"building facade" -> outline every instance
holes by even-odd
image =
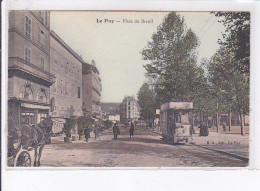
[[[140,111],[139,106],[135,98],[130,96],[126,97],[125,97],[120,105],[120,121],[121,123],[125,123],[131,121],[137,121],[139,119],[140,115]]]
[[[9,11],[9,35],[8,66],[8,122],[12,121],[13,125],[18,127],[23,123],[28,123],[32,125],[35,125],[48,116],[50,109],[50,87],[55,81],[55,76],[50,71],[50,16],[48,11]]]
[[[101,80],[99,76],[99,72],[97,68],[93,62],[91,63],[93,64],[84,63],[82,68],[83,96],[83,113],[85,117],[95,117],[100,118],[102,117],[101,104],[100,100],[101,98],[101,93],[102,89]]]
[[[85,62],[53,31],[51,31],[50,38],[50,68],[52,72],[56,76],[56,81],[50,88],[50,98],[53,103],[53,109],[52,116],[54,119],[53,131],[57,132],[61,131],[66,118],[78,117],[83,115],[82,110],[82,64]]]
[[[115,123],[120,121],[120,115],[118,114],[111,114],[109,115],[108,116],[108,120],[113,121],[111,122]]]

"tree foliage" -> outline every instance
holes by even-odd
[[[104,123],[106,129],[112,128],[113,126],[113,122],[107,119]]]
[[[149,77],[150,76],[156,79],[155,89],[156,95],[156,102],[160,104],[171,101],[193,101],[197,96],[198,92],[201,92],[201,88],[205,81],[203,71],[204,70],[196,65],[197,59],[196,49],[199,44],[198,38],[194,32],[186,27],[184,19],[179,16],[176,12],[172,12],[167,16],[166,16],[162,24],[158,28],[157,32],[152,37],[152,41],[148,42],[148,46],[141,51],[143,60],[150,61],[145,67]]]
[[[66,137],[71,137],[71,130],[75,128],[76,123],[76,119],[72,118],[68,118],[64,124],[63,132],[65,133]]]
[[[213,56],[209,66],[209,71],[210,75],[209,78],[212,83],[218,88],[219,96],[222,100],[223,110],[228,109],[232,111],[240,114],[241,118],[241,134],[244,135],[244,125],[243,116],[249,113],[249,93],[250,71],[250,12],[214,12],[215,16],[220,17],[219,22],[222,22],[226,28],[225,33],[223,33],[223,40],[218,40],[221,47],[214,56]]]
[[[146,120],[154,119],[155,117],[155,108],[156,110],[155,103],[155,98],[152,92],[149,88],[149,85],[146,83],[144,83],[140,89],[138,93],[138,103],[140,107],[140,115]]]
[[[227,46],[234,54],[234,59],[236,60],[236,64],[235,66],[241,73],[245,73],[249,75],[250,69],[250,12],[214,12],[215,16],[220,17],[219,23],[220,22],[222,22],[226,28],[225,33],[221,34],[223,35],[223,40],[219,40],[219,44],[223,46]]]
[[[90,118],[86,118],[86,117],[81,116],[77,119],[77,123],[78,127],[77,129],[79,136],[83,135],[84,131],[84,130],[88,125],[88,127],[92,127],[94,123],[94,120]]]
[[[223,111],[229,109],[235,112],[244,114],[248,114],[249,110],[249,75],[243,74],[239,70],[236,66],[236,60],[234,51],[230,50],[229,47],[222,47],[212,58],[212,60],[209,66],[209,71],[210,75],[209,78],[212,83],[218,88],[219,95],[218,96],[223,99],[219,102],[223,105]]]

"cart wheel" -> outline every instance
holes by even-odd
[[[31,158],[29,152],[25,151],[26,150],[21,150],[21,151],[17,153],[16,158],[15,156],[14,166],[23,167],[30,167],[31,165]]]

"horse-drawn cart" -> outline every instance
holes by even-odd
[[[21,137],[19,137],[19,131],[18,133],[12,132],[9,131],[8,138],[8,156],[10,161],[12,161],[12,165],[16,167],[28,167],[32,166],[32,162],[31,157],[29,151],[32,149],[24,149],[23,150]]]
[[[8,125],[8,166],[27,167],[32,166],[32,159],[30,151],[34,152],[34,166],[40,166],[40,162],[41,154],[45,144],[50,143],[50,138],[52,135],[52,128],[53,122],[50,116],[49,118],[43,120],[35,126],[28,124],[23,124],[18,127],[13,122],[12,118],[9,116]]]

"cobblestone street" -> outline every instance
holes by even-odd
[[[192,145],[185,145],[179,144],[173,145],[162,141],[161,136],[152,132],[142,129],[135,129],[135,137],[130,139],[128,133],[128,129],[120,128],[121,134],[117,140],[113,140],[113,135],[111,130],[102,134],[99,140],[90,139],[89,142],[77,141],[70,143],[63,143],[63,137],[57,137],[52,139],[52,144],[48,145],[44,148],[41,163],[42,167],[123,167],[241,167],[246,166],[249,164],[239,159],[233,158],[232,157]]]

